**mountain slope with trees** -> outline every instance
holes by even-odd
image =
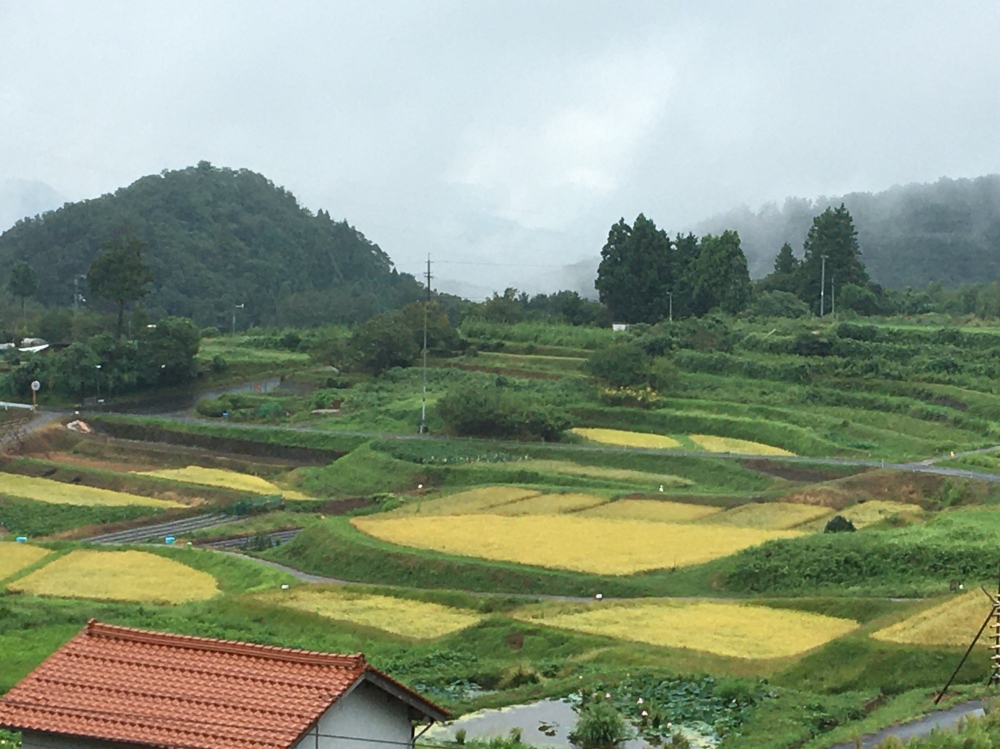
[[[715,216],[697,225],[696,231],[714,233],[729,229],[738,230],[753,277],[759,277],[768,273],[776,256],[784,243],[788,243],[800,255],[814,216],[843,203],[855,221],[864,264],[873,280],[888,288],[923,287],[932,282],[940,282],[945,286],[993,281],[1000,272],[1000,174],[972,179],[941,179],[934,183],[896,186],[879,193],[852,193],[841,197],[812,200],[788,198],[781,207],[770,203],[756,212],[744,207]]]
[[[283,324],[306,326],[332,322],[356,322],[420,298],[420,286],[410,275],[398,273],[386,253],[345,221],[334,221],[325,210],[314,214],[301,206],[293,195],[257,173],[215,167],[204,161],[193,167],[144,177],[115,193],[77,203],[20,222],[0,236],[0,267],[12,268],[19,262],[29,263],[37,280],[36,300],[46,305],[69,305],[73,300],[75,278],[85,275],[104,244],[124,227],[147,244],[142,254],[154,277],[143,305],[152,316],[188,316],[201,325],[228,326],[236,304],[246,305],[239,312],[240,324]]]

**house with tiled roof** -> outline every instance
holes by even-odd
[[[90,621],[85,628],[0,699],[0,728],[22,732],[23,749],[124,749],[142,747],[194,749],[401,749],[412,747],[416,730],[449,717],[445,711],[366,663],[363,654],[341,655],[139,630]]]

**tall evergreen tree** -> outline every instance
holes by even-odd
[[[601,300],[608,308],[616,321],[631,323],[644,322],[654,323],[668,315],[669,299],[666,292],[670,292],[674,282],[672,264],[672,243],[665,232],[657,228],[653,221],[640,214],[631,227],[622,219],[611,227],[602,255],[595,284]]]
[[[822,258],[826,255],[825,274],[827,297],[832,279],[836,277],[838,286],[849,284],[864,287],[869,286],[870,280],[861,258],[861,252],[852,218],[843,203],[836,209],[828,208],[821,214],[815,217],[804,244],[805,254],[797,272],[798,280],[796,292],[800,298],[818,312],[822,271]]]
[[[691,232],[684,236],[678,234],[674,243],[674,309],[674,318],[692,315],[693,301],[693,284],[692,277],[699,250],[699,244],[698,237]]]
[[[799,266],[799,261],[794,255],[791,245],[785,242],[780,249],[774,263],[774,272],[776,275],[789,276],[795,273]]]
[[[752,287],[745,255],[741,248],[738,232],[727,230],[718,236],[706,235],[701,238],[698,255],[691,274],[693,303],[692,313],[702,315],[717,307],[728,313],[738,313],[750,303]]]
[[[142,259],[141,252],[146,245],[144,241],[125,231],[120,231],[116,238],[102,245],[106,251],[95,259],[88,270],[87,279],[88,288],[97,296],[115,302],[118,306],[116,333],[117,341],[121,336],[125,303],[138,301],[148,293],[147,287],[153,280],[153,275]]]
[[[8,279],[7,286],[8,292],[13,296],[20,298],[23,318],[25,312],[25,301],[27,297],[34,296],[37,290],[37,281],[34,271],[30,265],[23,261],[18,261],[12,268]]]
[[[798,289],[800,262],[794,255],[791,245],[786,242],[782,246],[775,260],[773,272],[759,281],[758,288],[762,291],[778,291],[796,293]]]

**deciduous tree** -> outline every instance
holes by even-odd
[[[87,280],[88,287],[93,294],[114,302],[118,305],[116,332],[116,341],[121,337],[125,305],[143,298],[148,292],[147,286],[153,281],[153,275],[142,259],[141,253],[146,244],[143,240],[125,231],[121,231],[115,239],[103,244],[105,252],[96,258],[88,270]]]

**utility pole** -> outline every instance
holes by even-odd
[[[824,317],[825,291],[825,266],[827,255],[821,255],[821,283],[820,306],[820,317]]]
[[[427,432],[426,416],[427,394],[427,370],[428,348],[428,324],[429,306],[431,302],[431,262],[429,253],[428,252],[427,263],[427,268],[425,276],[427,294],[424,307],[423,342],[423,374],[422,397],[421,422],[419,432],[422,434]]]
[[[667,292],[669,304],[668,308],[669,312],[668,313],[668,318],[671,323],[673,318],[672,311],[672,292]]]
[[[833,275],[831,281],[831,314],[835,316],[835,275]]]
[[[238,304],[238,305],[234,304],[234,310],[232,320],[232,336],[235,337],[236,327],[236,309],[245,309],[245,303]]]

